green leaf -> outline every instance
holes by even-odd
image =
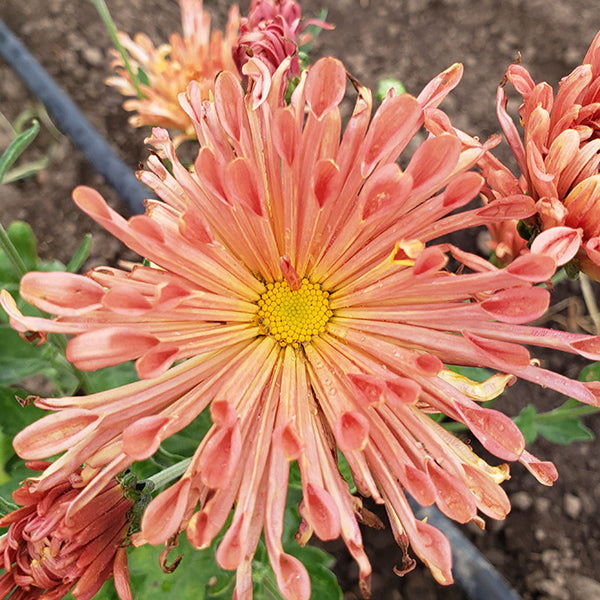
[[[38,120],[33,120],[32,124],[30,128],[21,133],[13,140],[0,158],[0,184],[2,181],[5,174],[8,170],[31,143],[35,138],[39,132],[40,126]]]
[[[396,95],[400,95],[406,93],[406,89],[400,80],[392,77],[388,77],[379,81],[377,85],[376,98],[381,102],[385,98],[387,94],[390,89],[394,89]]]
[[[133,360],[113,366],[104,368],[89,372],[80,372],[86,394],[92,394],[116,388],[139,380]]]
[[[37,241],[30,225],[22,221],[14,221],[8,226],[7,233],[14,246],[28,270],[35,270],[38,264],[37,247]]]
[[[92,240],[92,236],[88,232],[85,236],[82,242],[79,246],[75,252],[73,256],[67,265],[67,271],[72,273],[76,273],[82,266],[89,256],[91,247]]]
[[[34,346],[21,338],[17,332],[7,325],[0,325],[0,348],[3,349],[0,353],[0,385],[10,385],[18,383],[24,379],[33,375],[46,371],[50,366],[40,347]]]
[[[483,382],[493,375],[493,372],[487,369],[477,367],[473,367],[452,365],[447,365],[448,369],[473,381],[478,382]]]
[[[25,398],[28,394],[26,390],[19,388],[0,387],[0,413],[2,416],[0,427],[1,431],[12,439],[15,435],[27,426],[48,413],[32,404],[24,406],[18,402],[17,397]]]
[[[536,440],[538,433],[536,421],[537,411],[533,405],[529,405],[522,409],[518,416],[513,419],[515,423],[519,428],[525,439],[525,443],[528,444],[532,443]]]
[[[538,432],[549,441],[561,445],[567,445],[576,441],[590,441],[594,439],[594,433],[577,418],[564,418],[545,421],[541,421],[538,425]]]
[[[600,362],[595,362],[588,365],[581,371],[579,378],[580,381],[588,382],[591,381],[600,381]]]

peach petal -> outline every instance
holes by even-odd
[[[412,137],[422,121],[422,110],[416,99],[408,94],[404,94],[387,99],[375,113],[363,143],[364,156],[360,168],[361,176],[366,177],[381,160],[392,154],[398,154]]]
[[[165,236],[161,225],[147,215],[135,215],[128,220],[129,226],[135,237],[143,238],[143,241],[147,243],[162,245],[165,241]]]
[[[130,577],[127,559],[127,551],[124,546],[118,548],[116,552],[113,568],[114,585],[120,600],[133,600],[130,584]]]
[[[303,447],[302,440],[300,439],[291,423],[286,423],[288,424],[276,428],[273,433],[273,445],[281,449],[287,461],[297,460],[301,454]]]
[[[432,482],[436,495],[436,502],[441,511],[450,518],[460,523],[466,523],[472,520],[476,514],[477,510],[473,497],[466,486],[457,477],[453,476],[431,460],[426,460],[426,466],[427,472]]]
[[[243,559],[245,550],[243,546],[244,539],[243,534],[244,515],[234,519],[234,520],[227,530],[223,539],[217,548],[216,557],[217,564],[223,569],[228,570],[234,570],[239,566]]]
[[[530,362],[530,355],[527,349],[521,345],[509,342],[497,340],[492,340],[464,330],[462,334],[465,339],[472,343],[475,347],[484,352],[501,364],[515,368],[523,368],[528,366]]]
[[[600,336],[587,336],[569,343],[569,345],[574,351],[588,359],[597,361],[600,360]]]
[[[417,402],[421,389],[418,383],[413,380],[414,379],[397,377],[397,378],[386,380],[386,387],[390,390],[391,394],[386,396],[386,399],[392,403],[398,403],[403,406],[414,404]]]
[[[320,209],[326,204],[336,199],[339,188],[338,182],[340,171],[336,163],[330,159],[324,159],[317,162],[314,166],[311,181],[313,193]]]
[[[309,482],[304,488],[303,493],[303,499],[306,518],[316,535],[323,541],[335,539],[339,537],[341,530],[341,524],[339,511],[335,502],[332,497],[326,490]]]
[[[339,446],[342,451],[348,451],[355,450],[362,451],[365,447],[369,440],[369,422],[365,416],[356,411],[344,412],[334,425],[334,433]]]
[[[438,272],[444,268],[448,262],[448,258],[444,252],[437,246],[431,246],[424,249],[415,260],[412,270],[413,277],[428,277]]]
[[[45,458],[67,450],[85,438],[96,428],[101,420],[99,416],[83,409],[73,408],[46,416],[36,421],[17,434],[13,441],[13,446],[17,454],[25,460],[33,460]]]
[[[182,522],[187,506],[191,483],[189,477],[183,477],[174,484],[162,492],[150,502],[143,514],[141,525],[141,534],[146,543],[153,545],[163,544],[173,535],[180,531]]]
[[[291,107],[281,107],[273,114],[272,128],[273,144],[278,154],[285,162],[288,166],[292,164],[296,153],[297,139],[296,131],[297,131],[295,118],[293,113]]]
[[[444,206],[452,209],[460,207],[466,204],[478,194],[483,186],[485,181],[481,174],[470,171],[461,174],[452,180],[448,185],[444,193],[444,197],[443,202]]]
[[[241,157],[235,159],[225,167],[225,188],[229,199],[234,200],[253,211],[257,215],[262,216],[263,214],[261,195],[255,172],[248,159]]]
[[[214,242],[214,237],[203,215],[194,209],[190,208],[183,213],[179,219],[178,230],[182,237],[193,244],[210,244]]]
[[[90,312],[101,307],[102,298],[104,294],[104,288],[89,277],[65,272],[29,272],[24,275],[20,284],[20,293],[23,299],[44,311],[61,316],[76,316]]]
[[[213,489],[223,489],[230,483],[240,459],[242,445],[240,428],[238,423],[233,427],[219,430],[210,437],[203,450],[199,460],[199,468],[203,484]]]
[[[159,344],[152,347],[136,360],[135,365],[138,376],[142,379],[150,379],[157,378],[164,374],[173,364],[179,358],[179,347],[168,344]]]
[[[475,467],[465,461],[462,466],[471,492],[477,500],[477,504],[480,510],[489,517],[500,520],[504,519],[510,511],[511,505],[508,497],[501,486],[490,480],[490,478]]]
[[[210,410],[211,418],[215,426],[223,428],[230,428],[234,426],[238,420],[238,414],[232,404],[226,401],[216,400],[211,403]]]
[[[418,147],[411,159],[405,171],[413,177],[413,194],[417,195],[438,188],[450,175],[457,165],[461,149],[461,142],[457,137],[449,134],[443,134],[437,137],[429,138]]]
[[[526,254],[518,257],[509,265],[504,270],[504,271],[521,280],[533,283],[550,280],[556,269],[556,261],[551,257],[547,255]]]
[[[157,451],[162,439],[160,434],[171,420],[167,417],[159,415],[154,415],[140,418],[125,428],[122,435],[122,451],[134,460],[139,461],[145,460],[151,456]]]
[[[548,229],[536,237],[531,246],[531,252],[534,254],[541,254],[549,256],[553,258],[558,266],[562,266],[571,260],[577,253],[581,245],[583,233],[581,229],[573,229],[569,227],[561,226]]]
[[[66,355],[67,359],[80,369],[89,371],[119,364],[128,360],[137,358],[159,343],[158,339],[153,335],[135,329],[131,327],[109,327],[98,330],[85,332],[71,339],[67,344]]]
[[[437,582],[443,585],[448,585],[453,583],[451,568],[452,559],[450,542],[441,532],[431,525],[423,521],[415,520],[415,531],[411,531],[410,536],[411,543],[417,553],[429,568]]]
[[[539,318],[545,313],[549,305],[550,297],[548,290],[537,287],[520,287],[502,290],[480,303],[480,307],[493,317],[502,322],[517,324],[529,322]]]
[[[342,62],[332,57],[326,57],[317,61],[309,70],[305,86],[305,93],[306,101],[311,111],[316,118],[320,120],[341,103],[345,94],[346,86],[346,72]]]
[[[366,181],[360,194],[358,201],[359,207],[362,203],[362,216],[363,220],[367,220],[372,214],[387,210],[396,202],[402,198],[404,192],[410,190],[399,189],[406,184],[412,188],[412,180],[408,175],[405,179],[399,166],[395,163],[390,163],[383,166],[375,171]]]
[[[238,80],[234,74],[228,71],[223,71],[218,76],[215,83],[215,104],[219,121],[225,130],[234,140],[239,141],[241,137],[242,113],[244,104],[243,91]]]
[[[309,600],[311,596],[311,588],[310,579],[307,571],[303,564],[296,558],[286,553],[280,553],[273,565],[279,589],[286,600]]]
[[[124,284],[117,285],[107,291],[102,301],[102,305],[107,309],[117,314],[136,316],[142,315],[152,309],[152,303],[141,293],[130,285]]]
[[[381,404],[384,400],[384,393],[385,385],[383,380],[378,376],[360,373],[360,374],[349,373],[347,376],[357,394],[356,400],[362,405],[367,406]]]
[[[541,461],[527,451],[523,451],[522,455],[520,456],[519,460],[540,483],[547,486],[552,486],[554,482],[558,479],[558,472],[554,464],[549,461]]]
[[[474,406],[462,406],[457,409],[463,417],[465,423],[481,442],[487,450],[502,459],[511,461],[518,460],[524,451],[525,444],[523,436],[514,422],[507,416],[495,410]]]
[[[426,376],[431,377],[436,375],[446,367],[439,358],[428,353],[418,355],[415,359],[415,366]]]
[[[429,109],[436,108],[448,94],[459,82],[462,77],[463,71],[463,65],[459,63],[455,63],[438,75],[425,86],[417,98],[423,109]]]
[[[229,203],[227,199],[222,179],[220,177],[221,169],[213,150],[206,145],[200,148],[194,164],[194,171],[201,183],[203,187],[207,188],[215,197],[225,203]]]

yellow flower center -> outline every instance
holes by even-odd
[[[312,283],[304,277],[298,290],[292,290],[286,280],[267,284],[267,291],[263,294],[258,302],[259,306],[258,317],[264,333],[272,336],[283,346],[291,345],[296,348],[301,344],[310,341],[313,337],[325,332],[327,322],[333,313],[329,308],[328,292],[322,290],[319,284]]]

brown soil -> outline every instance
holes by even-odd
[[[314,49],[314,58],[330,53],[342,59],[350,72],[369,87],[385,76],[401,78],[409,91],[416,94],[428,80],[455,61],[464,62],[466,73],[460,86],[442,105],[457,127],[484,138],[499,131],[494,112],[495,90],[506,68],[520,52],[535,80],[545,79],[554,85],[579,63],[600,25],[596,3],[587,0],[338,0],[305,0],[302,4],[305,16],[316,15],[322,5],[330,4],[328,20],[336,25],[335,31],[323,33]],[[485,533],[466,526],[465,532],[526,600],[592,600],[600,598],[600,440],[594,442],[573,444],[565,448],[539,441],[530,450],[538,456],[555,462],[561,476],[553,488],[544,488],[517,465],[506,488],[515,505],[505,522],[490,522]],[[133,170],[145,157],[142,140],[149,132],[130,130],[118,93],[102,84],[109,73],[106,56],[110,41],[91,4],[78,0],[1,0],[0,16],[71,96],[101,134],[105,136]],[[93,231],[94,243],[90,264],[113,262],[124,253],[122,246],[73,207],[69,194],[76,185],[85,184],[98,188],[115,207],[120,201],[67,139],[56,142],[44,131],[28,154],[29,159],[50,153],[52,165],[33,179],[1,187],[0,218],[5,225],[16,218],[30,222],[38,238],[43,257],[68,260],[86,232]],[[374,566],[373,597],[386,599],[455,600],[466,598],[458,587],[440,588],[423,567],[400,579],[391,572],[400,555],[388,532],[366,532],[368,551]],[[144,30],[156,43],[166,40],[170,32],[179,28],[179,14],[175,0],[109,0],[108,4],[119,27],[131,33]],[[35,107],[35,101],[7,65],[0,60],[0,111],[12,122],[23,109]],[[561,283],[555,301],[559,309],[548,323],[578,331],[587,325],[577,284]],[[517,383],[500,402],[508,414],[515,415],[529,401],[543,410],[559,405],[563,398],[533,386]],[[348,600],[358,597],[355,569],[342,546],[330,545],[338,560],[336,571]],[[543,364],[576,378],[585,362],[558,354],[542,353]],[[205,0],[217,26],[223,24],[228,4],[227,0]],[[600,415],[588,418],[587,425],[600,437]],[[7,143],[0,124],[0,150]],[[475,240],[462,240],[473,249]]]

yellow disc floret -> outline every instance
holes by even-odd
[[[263,293],[259,301],[258,318],[264,333],[272,336],[283,346],[291,345],[296,348],[303,343],[309,342],[313,337],[325,332],[327,322],[332,315],[329,305],[329,293],[322,290],[319,284],[312,283],[304,277],[298,290],[292,290],[286,280],[267,284],[267,291]]]

